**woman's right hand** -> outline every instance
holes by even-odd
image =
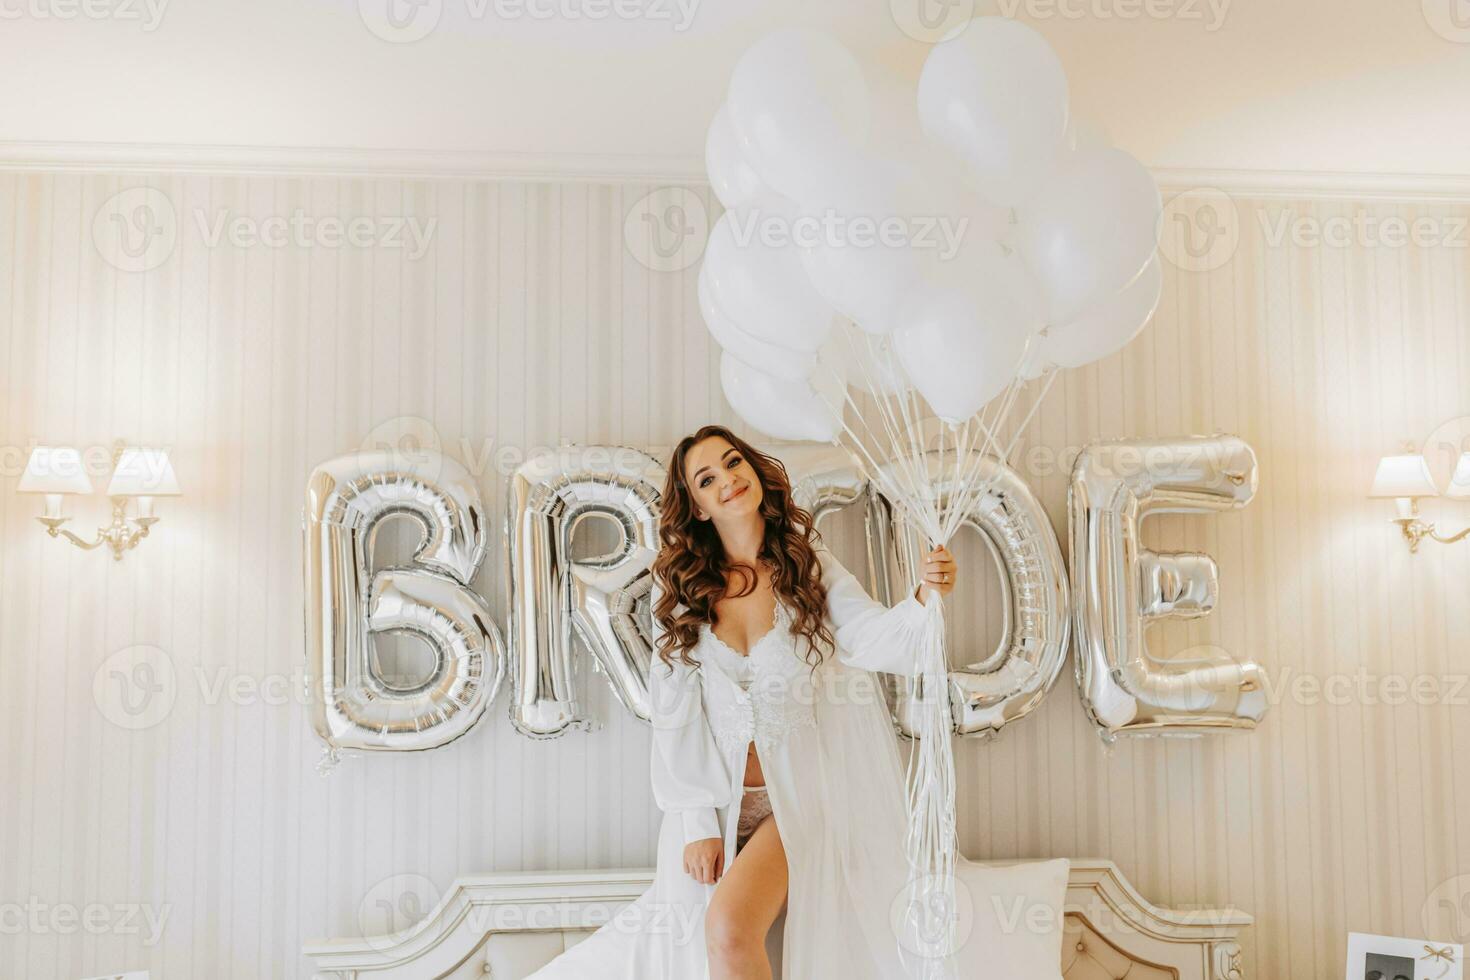
[[[719,837],[713,837],[695,841],[686,845],[684,852],[684,868],[696,881],[706,884],[714,884],[722,873],[724,857],[724,843]]]

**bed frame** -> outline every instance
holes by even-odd
[[[403,933],[375,937],[311,941],[303,950],[322,980],[521,980],[596,929],[651,885],[653,869],[504,873],[459,878],[432,912]],[[1253,918],[1234,908],[1185,912],[1159,908],[1144,900],[1110,860],[1079,859],[1071,862],[1060,970],[1067,980],[1243,980],[1238,934]]]

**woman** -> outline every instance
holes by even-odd
[[[649,690],[654,731],[651,770],[653,793],[664,814],[654,884],[604,926],[529,979],[748,980],[772,978],[766,935],[782,911],[781,976],[790,980],[881,980],[920,975],[919,940],[910,938],[899,951],[908,871],[903,852],[907,808],[894,730],[871,670],[914,675],[919,640],[931,613],[927,594],[952,592],[956,570],[948,549],[936,548],[927,555],[916,591],[889,610],[873,600],[820,542],[807,511],[795,505],[784,467],[721,426],[706,426],[679,442],[672,456],[662,502],[661,549],[653,567],[653,630],[657,660],[650,669]]]

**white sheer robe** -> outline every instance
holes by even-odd
[[[789,892],[779,936],[781,969],[775,974],[787,980],[890,980],[921,975],[919,955],[899,952],[908,870],[903,851],[907,807],[897,736],[872,670],[912,675],[924,625],[933,610],[910,595],[890,609],[875,601],[825,547],[817,548],[827,595],[827,623],[837,641],[837,658],[827,655],[813,682],[785,610],[779,606],[774,626],[749,652],[750,691],[744,691],[733,672],[741,655],[722,644],[707,626],[692,653],[700,668],[675,663],[672,673],[656,658],[649,680],[654,726],[650,776],[656,801],[663,812],[654,882],[647,891],[592,935],[532,975],[531,980],[701,980],[708,977],[702,918],[716,885],[699,884],[682,869],[685,845],[706,838],[723,839],[727,871],[736,859],[736,832],[748,746],[754,739],[788,861]],[[911,937],[905,948],[921,948]]]

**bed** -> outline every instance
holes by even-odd
[[[502,873],[458,878],[438,905],[412,928],[395,935],[311,941],[303,950],[322,980],[521,980],[607,921],[624,904],[640,895],[652,881],[653,869]],[[1243,980],[1238,933],[1253,921],[1248,914],[1232,908],[1183,912],[1156,907],[1144,899],[1109,860],[1081,859],[1071,861],[1060,966],[1067,980]]]

